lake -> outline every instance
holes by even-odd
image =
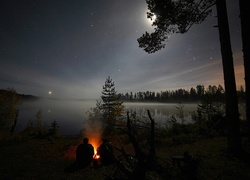
[[[69,135],[78,134],[84,127],[84,122],[89,116],[85,113],[92,107],[96,107],[96,100],[71,100],[53,99],[42,98],[32,101],[25,101],[20,105],[18,107],[19,111],[19,115],[16,129],[21,130],[25,128],[29,122],[36,119],[35,116],[39,109],[42,111],[42,121],[49,125],[55,120],[58,123],[60,132],[65,135]],[[153,119],[159,124],[165,125],[168,117],[177,113],[176,104],[172,103],[153,103],[131,102],[124,102],[125,110],[132,112],[136,111],[137,115],[147,117],[147,110],[149,110]],[[198,104],[184,104],[184,113],[186,121],[191,121],[191,112],[196,110]]]

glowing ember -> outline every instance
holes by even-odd
[[[97,154],[97,152],[95,148],[95,152],[93,156],[92,167],[97,168],[100,164],[99,158],[101,157]]]
[[[100,154],[99,156],[95,150],[95,154],[93,155],[93,159],[99,159],[100,158]]]

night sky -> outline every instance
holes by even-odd
[[[120,93],[146,91],[153,91],[157,92],[181,88],[188,89],[197,85],[224,85],[218,30],[212,26],[217,25],[216,10],[200,25],[193,26],[187,34],[176,34],[170,37],[165,48],[153,54],[148,54],[139,47],[137,40],[145,31],[151,32],[153,28],[150,20],[146,18],[147,5],[145,0],[0,0],[0,89],[15,88],[18,93],[47,97],[72,98],[100,98],[103,84],[109,75],[115,83],[116,90]],[[244,85],[244,80],[240,24],[238,2],[234,0],[227,0],[228,12],[237,86]]]

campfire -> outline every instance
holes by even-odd
[[[100,164],[99,159],[100,157],[97,153],[97,152],[95,148],[95,152],[93,156],[92,167],[97,168]]]
[[[93,148],[94,146],[94,150],[93,161],[92,166],[96,167],[100,164],[99,159],[100,157],[97,153],[97,148],[99,147],[100,143],[100,142],[99,138],[90,137],[89,139],[89,143],[92,144]]]
[[[98,148],[100,144],[99,140],[100,142],[100,140],[96,138],[91,138],[90,136],[89,141],[89,143],[92,144],[93,148],[94,146],[94,153],[93,157],[94,159],[98,159],[99,157],[99,155],[97,155],[97,148]]]
[[[96,149],[95,152],[93,156],[94,161],[95,160],[98,160],[100,157],[100,155],[98,155]]]

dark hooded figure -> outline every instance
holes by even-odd
[[[97,152],[98,155],[100,155],[100,159],[101,165],[109,165],[113,163],[115,159],[114,160],[113,149],[113,145],[112,147],[111,142],[106,139],[101,139],[103,140],[102,144],[98,147]]]
[[[81,166],[86,166],[91,165],[93,158],[94,153],[94,149],[92,145],[88,143],[88,138],[84,138],[83,141],[83,143],[79,145],[78,146],[76,150],[76,157],[77,163]]]

